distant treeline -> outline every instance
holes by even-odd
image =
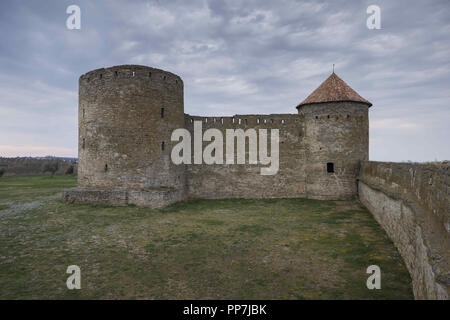
[[[69,174],[76,175],[77,171],[77,158],[64,158],[48,157],[36,158],[28,157],[6,158],[0,157],[0,176],[30,175],[52,174]]]

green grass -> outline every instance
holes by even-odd
[[[69,188],[76,185],[76,177],[67,175],[47,175],[43,176],[9,176],[0,178],[0,203],[7,201],[19,201],[21,202],[34,200],[57,193],[63,188]]]
[[[392,243],[368,211],[350,202],[339,202],[298,199],[222,200],[197,200],[181,202],[160,210],[132,207],[115,207],[67,204],[54,199],[44,202],[41,207],[15,214],[0,215],[0,299],[273,299],[412,299],[411,279],[401,258]],[[9,200],[26,201],[48,195],[74,184],[73,177],[27,177],[0,179],[0,203],[5,189]],[[67,265],[81,266],[82,290],[68,290],[65,286]],[[382,290],[367,290],[365,269],[372,264],[380,265]],[[27,185],[27,193],[21,189]]]

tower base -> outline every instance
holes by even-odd
[[[71,188],[71,189],[62,189],[62,200],[70,203],[103,205],[120,206],[135,205],[140,207],[161,208],[181,200],[184,200],[184,193],[178,190],[162,188],[160,189],[93,189]]]

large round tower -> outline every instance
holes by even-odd
[[[311,198],[335,200],[353,199],[357,194],[357,177],[361,161],[368,160],[369,146],[369,132],[368,109],[372,104],[363,98],[351,88],[333,72],[325,81],[302,102],[297,107],[298,113],[304,117],[305,128],[307,177],[306,182],[307,197]]]
[[[104,202],[114,204],[126,204],[130,203],[153,206],[154,198],[162,195],[157,193],[173,190],[182,191],[185,185],[184,176],[184,167],[174,165],[170,159],[171,143],[171,134],[174,129],[184,128],[183,83],[180,77],[172,73],[144,66],[130,65],[124,65],[99,69],[83,74],[79,80],[79,139],[78,190],[84,190],[84,194],[73,201],[82,202]],[[98,196],[93,193],[88,191],[96,189]]]

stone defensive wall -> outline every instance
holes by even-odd
[[[150,207],[162,205],[167,198],[167,203],[186,198],[270,198],[301,197],[330,200],[346,200],[358,198],[356,179],[360,161],[368,159],[368,103],[349,100],[304,104],[298,108],[298,114],[238,115],[230,117],[205,117],[191,116],[184,113],[183,82],[177,75],[160,69],[136,65],[124,65],[90,71],[79,78],[79,152],[78,189],[64,191],[63,197],[67,202],[116,203],[115,197],[111,192],[124,195],[118,204],[131,203]],[[257,140],[257,163],[250,163],[248,155],[249,142],[245,141],[247,155],[245,163],[217,164],[172,162],[171,152],[179,141],[172,141],[172,133],[177,129],[185,129],[195,137],[194,127],[197,120],[202,122],[202,132],[211,128],[219,130],[224,140],[222,156],[226,159],[226,129],[241,129],[245,135],[248,129],[255,129],[258,141],[260,129],[267,129],[268,143],[268,163],[261,163],[259,143]],[[272,141],[271,137],[274,129],[279,129],[279,156],[274,158],[271,152]],[[353,90],[333,75],[329,77],[333,85],[339,85],[340,90]],[[237,160],[239,139],[235,138],[234,142],[235,156]],[[267,174],[267,168],[276,168],[276,173],[272,175]],[[210,145],[210,141],[204,141],[202,149]]]
[[[328,200],[348,200],[357,198],[357,188],[356,177],[359,171],[359,161],[368,159],[368,127],[367,106],[354,103],[331,104],[315,105],[300,114],[268,114],[264,115],[244,114],[227,117],[208,117],[185,115],[185,127],[194,137],[194,122],[201,122],[203,131],[212,128],[218,129],[224,138],[224,147],[223,154],[225,154],[226,129],[242,129],[244,132],[249,129],[267,129],[268,133],[273,129],[279,129],[279,171],[274,175],[260,175],[260,169],[268,166],[249,164],[248,154],[249,146],[246,138],[246,164],[222,165],[193,164],[186,166],[186,190],[189,198],[268,198],[301,197]],[[330,173],[327,167],[330,163],[333,167]],[[211,142],[203,141],[203,148]],[[237,144],[235,139],[235,158]]]
[[[301,117],[297,114],[270,114],[266,115],[237,115],[230,117],[205,117],[185,115],[185,127],[194,138],[194,121],[201,121],[203,132],[208,129],[213,128],[220,130],[223,136],[223,153],[225,158],[226,129],[241,129],[245,131],[252,128],[256,130],[257,134],[259,129],[267,129],[268,152],[270,155],[270,137],[271,129],[279,129],[279,171],[273,175],[261,175],[260,168],[270,166],[260,164],[258,155],[258,164],[249,164],[248,149],[248,138],[245,142],[246,164],[236,164],[237,151],[237,139],[235,139],[234,147],[235,164],[194,164],[193,159],[191,165],[186,166],[187,195],[191,198],[274,198],[299,197],[306,197],[306,177],[305,168],[306,152],[304,140],[304,125]],[[203,148],[211,142],[204,141]]]
[[[449,162],[426,164],[376,162],[368,161],[362,163],[359,178],[359,199],[369,210],[384,229],[397,247],[404,260],[412,278],[414,295],[416,299],[449,299],[450,273],[450,253],[448,249],[450,245],[449,235],[450,231],[449,195],[450,179]]]

